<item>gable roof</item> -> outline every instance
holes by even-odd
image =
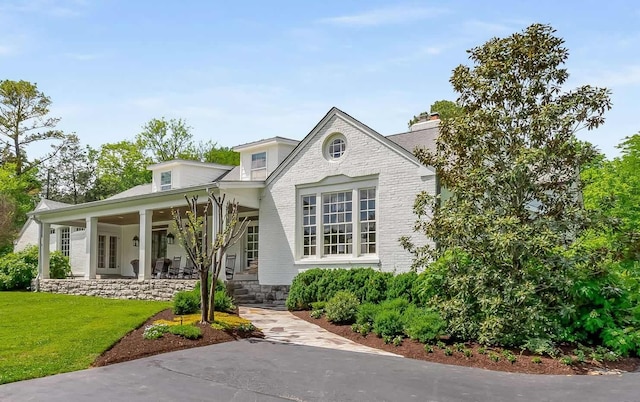
[[[248,149],[265,145],[272,143],[277,143],[295,146],[301,141],[278,136],[275,137],[264,139],[259,140],[239,145],[233,147],[232,149],[235,151],[247,150]]]
[[[117,199],[124,198],[141,195],[151,193],[152,191],[152,185],[153,184],[149,183],[138,185],[107,198],[105,199]]]
[[[391,135],[385,137],[412,153],[417,148],[424,147],[431,151],[436,151],[436,142],[439,132],[439,125],[434,125],[433,127]]]
[[[147,167],[148,170],[157,170],[164,167],[168,167],[180,165],[184,165],[200,167],[214,168],[218,169],[229,170],[233,168],[233,166],[207,162],[202,162],[193,160],[177,159],[170,160],[152,164]]]
[[[433,169],[429,167],[425,167],[411,152],[399,144],[384,136],[358,120],[334,106],[327,113],[305,137],[299,143],[287,157],[277,167],[264,182],[267,185],[277,178],[281,173],[296,157],[304,148],[321,130],[329,121],[332,117],[338,117],[347,123],[358,129],[376,141],[384,145],[418,167],[423,167],[434,173]]]

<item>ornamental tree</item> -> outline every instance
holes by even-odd
[[[439,183],[448,197],[419,194],[414,208],[419,218],[415,228],[433,240],[433,244],[416,248],[408,238],[401,239],[402,243],[415,254],[414,268],[424,268],[435,259],[444,258],[446,262],[430,284],[436,286],[429,303],[438,307],[449,323],[449,329],[454,336],[490,344],[519,345],[532,338],[554,339],[560,335],[560,315],[571,307],[563,297],[570,285],[571,262],[565,252],[590,219],[582,206],[578,168],[593,158],[595,149],[575,139],[577,130],[595,128],[604,122],[603,113],[611,107],[608,90],[587,85],[563,92],[562,86],[569,76],[563,65],[569,53],[551,26],[535,24],[506,38],[494,38],[468,52],[473,66],[456,66],[450,81],[459,96],[456,103],[464,110],[454,119],[443,119],[435,152],[419,148],[415,154],[424,164],[435,168]]]
[[[248,224],[248,218],[239,219],[238,215],[239,205],[236,201],[225,201],[226,195],[217,196],[209,191],[206,203],[199,209],[197,196],[189,198],[185,195],[189,207],[183,212],[176,210],[171,210],[177,229],[177,238],[200,277],[201,291],[201,323],[214,322],[214,306],[216,282],[223,268],[223,259],[228,248],[240,239]],[[211,239],[207,229],[211,223],[212,214],[210,211],[215,207],[214,212],[219,224]],[[209,273],[213,277],[209,284]]]

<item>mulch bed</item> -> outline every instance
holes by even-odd
[[[172,320],[175,316],[169,308],[157,314],[150,318],[140,327],[132,331],[126,335],[115,344],[96,359],[91,367],[103,366],[116,363],[128,361],[167,352],[203,346],[238,340],[239,339],[254,337],[264,337],[260,331],[247,332],[233,331],[226,331],[214,329],[209,325],[197,324],[201,329],[203,334],[202,338],[196,340],[192,340],[168,333],[159,339],[149,340],[143,338],[144,328],[159,319]]]
[[[467,357],[461,352],[455,350],[452,345],[448,345],[453,351],[453,355],[449,356],[445,355],[444,350],[434,346],[433,353],[427,353],[424,348],[424,344],[406,338],[401,345],[397,347],[391,344],[385,344],[383,340],[372,333],[366,336],[353,332],[350,325],[336,325],[328,322],[324,316],[318,319],[311,318],[310,311],[294,311],[294,315],[338,335],[363,345],[401,355],[405,357],[439,363],[480,368],[497,371],[535,374],[580,375],[621,371],[636,371],[640,366],[640,358],[625,358],[615,362],[593,362],[577,363],[571,366],[563,364],[557,359],[540,356],[541,363],[532,363],[533,354],[512,349],[513,354],[517,356],[517,361],[512,364],[503,356],[501,348],[486,348],[487,353],[492,352],[499,355],[500,359],[498,362],[489,359],[488,354],[480,354],[478,349],[482,346],[474,343],[466,343],[464,348],[471,349],[473,356]],[[567,352],[574,348],[567,347]]]

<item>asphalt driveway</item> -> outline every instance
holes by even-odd
[[[120,364],[9,384],[0,386],[0,401],[283,401],[581,401],[640,401],[640,373],[610,376],[548,376],[502,373],[469,368],[435,364],[409,359],[263,341],[240,341],[169,353]]]

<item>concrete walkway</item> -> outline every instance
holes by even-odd
[[[298,318],[287,311],[279,311],[279,310],[245,306],[239,308],[240,316],[249,320],[257,327],[261,329],[265,336],[265,340],[280,343],[326,348],[347,351],[401,357],[401,356],[388,352],[364,346],[330,332],[320,327]]]

